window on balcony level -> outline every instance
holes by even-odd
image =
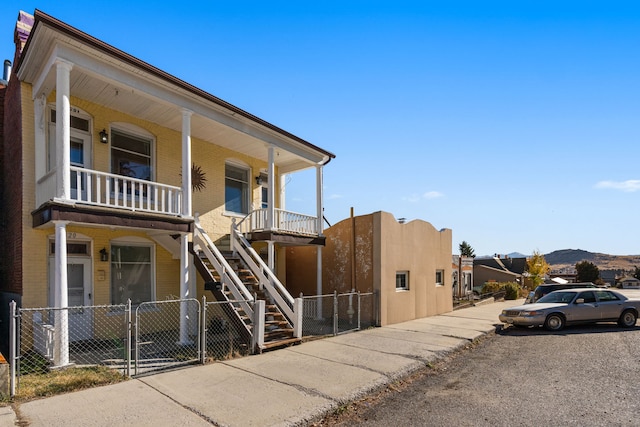
[[[150,181],[153,179],[152,172],[152,148],[153,142],[151,138],[136,135],[112,128],[110,137],[111,143],[111,172],[118,175]]]
[[[238,165],[226,164],[225,167],[225,210],[230,213],[249,214],[249,187],[250,189],[249,180],[250,172],[248,168],[244,168]]]

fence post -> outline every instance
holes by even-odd
[[[303,298],[296,298],[294,301],[294,337],[298,338],[302,338],[303,332]]]
[[[136,309],[134,327],[134,371],[137,376],[139,367],[140,360],[139,355],[140,347],[139,342],[140,338],[139,336],[140,330],[139,332],[140,327],[139,322],[140,324],[139,311],[140,305],[138,305]]]
[[[266,305],[264,300],[259,300],[255,299],[254,310],[253,327],[252,342],[253,352],[261,352],[264,342],[265,316],[265,309]]]
[[[207,339],[206,337],[208,328],[206,322],[206,314],[207,308],[206,295],[203,295],[202,299],[203,299],[202,303],[201,320],[201,325],[199,329],[200,337],[200,360],[203,365],[206,359],[206,351]]]
[[[357,293],[357,309],[358,313],[357,318],[357,330],[361,330],[361,295],[359,290]]]
[[[125,310],[126,334],[126,348],[124,349],[125,353],[126,361],[126,373],[127,377],[131,378],[131,356],[132,350],[131,346],[132,342],[132,332],[131,299],[127,299],[127,305]]]
[[[16,393],[16,359],[17,349],[16,347],[17,339],[16,335],[17,331],[16,323],[17,323],[16,313],[17,305],[13,299],[10,304],[10,328],[9,332],[10,336],[10,352],[9,356],[10,360],[10,395],[13,399]]]
[[[334,290],[333,312],[333,334],[335,337],[338,333],[338,301],[337,290]]]

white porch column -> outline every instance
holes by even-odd
[[[317,231],[319,236],[323,236],[323,169],[322,165],[316,165],[316,182],[317,204]],[[322,282],[323,278],[322,271],[323,267],[322,262],[322,246],[317,244],[317,278],[316,291],[317,295],[322,295]],[[317,305],[318,312],[318,316],[321,316],[322,310],[322,305],[321,303]]]
[[[191,157],[191,120],[192,112],[185,109],[182,112],[182,186],[183,190],[182,209],[182,214],[188,217],[192,217],[192,185],[191,166],[192,162]]]
[[[55,307],[58,309],[68,307],[67,257],[67,242],[66,225],[69,223],[65,221],[54,221],[55,227],[55,287],[54,291],[55,297]],[[68,317],[68,310],[56,310],[54,318],[54,366],[61,367],[69,364],[69,340]]]
[[[34,98],[35,134],[36,160],[35,167],[36,165],[35,176],[36,182],[47,173],[47,160],[46,156],[47,150],[47,145],[45,129],[46,117],[46,97],[42,95]],[[37,207],[41,204],[42,200],[37,200]]]
[[[273,230],[275,225],[274,221],[275,217],[275,199],[274,197],[275,193],[274,189],[275,185],[275,166],[274,168],[275,149],[272,144],[268,149],[268,173],[267,192],[268,204],[267,223],[267,227],[269,230]]]
[[[275,160],[275,149],[273,145],[270,145],[268,151],[268,172],[267,193],[268,203],[267,226],[269,230],[274,230],[275,226],[275,190],[275,168],[274,164]],[[268,266],[271,271],[275,273],[275,246],[273,241],[268,241]]]
[[[273,241],[268,241],[268,265],[269,269],[273,272],[275,272],[275,245]]]
[[[181,243],[180,254],[180,299],[194,298],[190,293],[189,285],[190,279],[189,253],[188,248],[189,241],[187,233],[183,233],[180,238]],[[184,301],[180,303],[180,333],[179,344],[184,345],[191,344],[189,337],[189,316],[188,303]]]
[[[323,210],[324,212],[323,203],[323,169],[322,165],[316,165],[316,182],[317,204],[317,231],[319,236],[323,235]]]
[[[71,197],[70,184],[70,74],[73,64],[57,58],[56,63],[56,170],[56,197],[63,200],[69,200]]]

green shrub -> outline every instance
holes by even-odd
[[[513,282],[486,282],[482,288],[482,293],[493,293],[501,291],[505,291],[505,300],[514,300],[520,298],[520,287],[517,283]]]
[[[492,293],[497,292],[502,289],[502,283],[496,282],[487,282],[483,285],[482,290],[482,294],[488,293]]]
[[[520,291],[520,287],[517,283],[513,282],[505,282],[507,283],[503,283],[503,285],[505,292],[505,300],[514,300],[519,298]]]

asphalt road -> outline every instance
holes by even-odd
[[[541,330],[508,328],[485,339],[474,348],[460,352],[424,373],[350,406],[338,416],[324,421],[321,425],[414,426],[640,426],[640,327],[624,330],[613,324],[601,324],[583,327],[569,327],[557,334]]]

